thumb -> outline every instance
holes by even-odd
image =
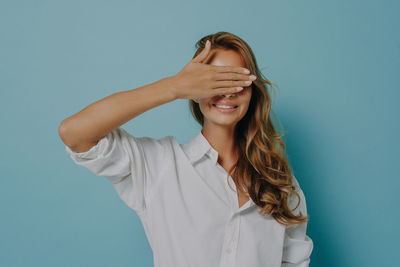
[[[210,42],[211,41],[207,40],[204,48],[192,61],[192,62],[197,63],[201,63],[207,56],[210,50]]]

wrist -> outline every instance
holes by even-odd
[[[165,89],[170,92],[171,98],[175,100],[180,98],[178,92],[178,90],[176,84],[175,76],[171,76],[164,78],[163,81],[165,85]]]

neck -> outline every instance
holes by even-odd
[[[236,163],[237,157],[237,147],[235,146],[234,133],[234,129],[222,126],[216,125],[205,125],[201,131],[203,135],[208,141],[213,148],[217,151],[219,156],[218,159],[218,163],[223,166],[229,169]]]

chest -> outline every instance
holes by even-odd
[[[217,266],[221,267],[244,266],[280,266],[280,262],[283,244],[283,229],[269,216],[260,216],[257,206],[248,206],[243,212],[239,211],[240,207],[246,207],[246,203],[250,198],[243,193],[226,190],[229,194],[224,198],[225,191],[223,187],[219,188],[218,183],[214,183],[220,178],[225,181],[224,177],[204,172],[200,175],[196,175],[190,171],[178,168],[172,168],[177,171],[168,181],[160,185],[149,204],[144,224],[148,232],[155,255],[163,255],[160,266]],[[166,261],[170,261],[171,265],[164,265]]]
[[[281,266],[282,251],[284,236],[284,229],[270,216],[261,216],[258,212],[259,208],[253,204],[246,194],[236,189],[236,184],[224,169],[205,157],[192,165],[186,156],[178,150],[169,162],[167,158],[157,184],[156,183],[147,199],[147,212],[141,216],[144,227],[154,253],[155,266],[217,266],[222,267],[245,266],[267,266],[276,267]]]
[[[243,206],[245,203],[249,201],[249,197],[248,194],[240,190],[238,190],[239,186],[237,182],[233,179],[231,179],[235,184],[235,189],[237,197],[238,206],[239,208]],[[219,168],[224,176],[228,176],[228,168],[218,163],[216,167]]]

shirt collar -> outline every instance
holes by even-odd
[[[190,160],[192,164],[196,162],[206,155],[211,159],[214,164],[216,164],[218,159],[218,152],[212,147],[208,141],[204,136],[200,130],[191,140],[182,146],[185,153],[186,153]]]
[[[200,130],[188,143],[182,144],[182,148],[192,164],[196,162],[205,156],[207,156],[211,159],[214,164],[217,164],[218,156],[218,152],[210,145],[208,141],[203,135]],[[255,206],[255,204],[251,198],[250,199],[249,203],[244,204],[238,211],[241,211],[250,207]]]

